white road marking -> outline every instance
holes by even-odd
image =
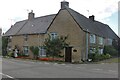
[[[14,79],[13,77],[6,74],[0,73],[2,75],[6,76],[6,77]]]

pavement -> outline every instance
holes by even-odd
[[[0,76],[1,74],[3,78],[17,79],[18,78],[118,78],[118,63],[102,64],[64,64],[64,63],[62,64],[46,62],[35,61],[31,61],[11,59],[7,59],[3,58],[0,62],[0,64],[2,60],[2,72],[0,72]]]

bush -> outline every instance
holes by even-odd
[[[38,58],[39,52],[39,48],[35,46],[31,46],[30,49],[33,54],[34,57],[32,58],[37,59]]]
[[[105,59],[107,59],[111,58],[111,55],[110,54],[106,54],[105,57]]]
[[[112,46],[104,46],[103,54],[104,52],[105,56],[107,52],[108,53],[112,56],[118,56],[118,50],[117,50]]]
[[[88,56],[89,59],[92,59],[93,62],[95,59],[95,53],[89,53]]]
[[[11,57],[13,56],[13,54],[10,50],[10,52],[8,52],[8,56]]]
[[[93,62],[100,61],[106,59],[108,59],[112,56],[109,54],[102,54],[94,53],[90,53],[89,55],[88,53],[88,57],[90,60],[91,58]]]

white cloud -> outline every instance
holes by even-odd
[[[12,24],[13,24],[17,21],[25,19],[27,19],[28,14],[27,9],[32,10],[34,10],[36,17],[50,14],[56,14],[60,8],[60,2],[63,0],[0,0],[0,11],[1,9],[0,18],[0,28],[1,26],[4,32],[8,30],[10,28],[11,22],[11,18],[12,20]],[[101,21],[107,17],[111,16],[112,14],[118,10],[118,1],[120,0],[65,0],[69,2],[70,8],[71,8],[88,17],[89,15],[93,15],[97,16],[95,18],[96,20],[100,20]],[[87,10],[91,11],[88,14]]]

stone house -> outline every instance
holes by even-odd
[[[82,60],[80,59],[87,59],[88,57],[88,53],[91,53],[96,47],[96,45],[99,49],[99,53],[102,54],[103,52],[104,45],[112,45],[112,41],[114,40],[118,41],[119,38],[114,32],[108,25],[95,20],[95,16],[93,15],[88,18],[74,10],[70,8],[69,7],[69,2],[63,1],[61,3],[61,9],[57,12],[59,13],[55,14],[39,17],[35,17],[35,15],[32,10],[28,15],[28,19],[21,21],[17,22],[3,35],[9,38],[9,42],[8,47],[10,49],[14,49],[16,45],[19,48],[20,52],[31,57],[32,57],[31,51],[29,50],[30,46],[38,46],[40,50],[39,51],[39,56],[41,57],[46,55],[45,50],[43,46],[45,38],[49,37],[48,36],[49,33],[53,39],[54,38],[57,36],[62,36],[60,35],[67,36],[68,34],[68,40],[66,41],[70,43],[70,48],[67,48],[62,51],[62,55],[66,56],[64,57],[66,58],[64,59],[69,58],[68,62],[80,61]]]

